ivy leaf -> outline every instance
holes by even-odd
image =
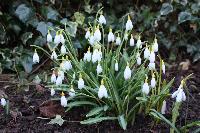
[[[34,45],[43,46],[46,42],[46,38],[41,36],[39,36],[39,38],[38,36],[34,42]]]
[[[37,30],[40,31],[43,36],[46,37],[46,36],[48,32],[48,27],[54,25],[50,22],[46,23],[42,21],[40,22],[39,22],[37,26]]]
[[[21,35],[21,39],[23,43],[23,44],[27,44],[26,43],[30,38],[32,38],[33,33],[31,32],[27,32]]]
[[[49,7],[48,10],[47,17],[48,19],[57,20],[59,13],[55,10]]]
[[[22,56],[21,59],[21,63],[25,70],[25,72],[30,73],[32,70],[33,60],[32,62],[32,57],[27,55],[28,54],[26,54]]]
[[[84,14],[83,14],[79,12],[75,12],[74,15],[75,18],[77,23],[81,25],[84,23],[85,18]]]
[[[29,19],[33,17],[34,13],[32,9],[28,7],[24,4],[22,4],[18,6],[15,12],[16,16],[24,23],[28,21]]]
[[[190,12],[184,11],[185,12],[180,12],[178,16],[178,24],[182,23],[188,20],[191,20],[192,16]]]
[[[72,21],[65,23],[70,27],[67,27],[67,32],[68,32],[70,36],[75,37],[77,30],[77,26],[79,25],[75,22],[70,22]]]
[[[172,12],[173,10],[173,6],[171,4],[167,3],[163,3],[161,8],[160,13],[162,15],[166,15]]]
[[[55,115],[57,116],[48,123],[49,124],[59,124],[57,125],[62,126],[65,120],[62,119],[61,115]]]

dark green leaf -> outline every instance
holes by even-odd
[[[22,34],[21,39],[24,45],[25,44],[26,44],[27,41],[32,38],[33,33],[31,32],[24,32],[26,33]]]
[[[52,25],[53,24],[49,22],[47,23],[46,23],[42,21],[38,23],[37,30],[40,31],[43,36],[46,37],[46,36],[48,32],[48,27],[51,27]]]
[[[184,22],[188,20],[191,20],[192,16],[190,12],[184,11],[182,12],[180,12],[178,16],[178,22],[179,24]]]
[[[99,117],[97,118],[90,118],[86,120],[79,122],[82,124],[92,124],[100,122],[106,120],[115,120],[118,118],[114,117]]]
[[[163,3],[161,8],[160,13],[162,15],[166,15],[172,12],[173,10],[173,6],[169,3]]]
[[[23,22],[25,23],[27,21],[32,17],[33,17],[34,13],[32,9],[31,8],[26,6],[25,4],[22,4],[18,6],[15,12],[16,16]]]

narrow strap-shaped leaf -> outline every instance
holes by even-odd
[[[103,107],[96,107],[91,110],[90,111],[86,116],[86,117],[90,117],[98,114],[102,111],[106,111],[108,109],[104,110],[105,109],[104,105]]]
[[[79,122],[82,124],[92,124],[104,121],[105,120],[115,120],[118,118],[116,117],[99,117],[97,118],[90,118],[86,120]]]
[[[92,102],[86,101],[74,101],[76,102],[72,102],[68,103],[67,107],[74,107],[84,105],[92,105],[94,106],[98,105]]]

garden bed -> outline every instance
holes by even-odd
[[[17,89],[16,84],[13,79],[12,75],[1,75],[0,78],[1,82],[0,87],[1,93],[5,93],[10,101],[10,107],[11,115],[6,117],[3,113],[3,109],[4,108],[0,107],[0,132],[38,132],[44,133],[45,132],[102,132],[123,132],[117,122],[109,121],[99,123],[101,124],[87,125],[81,125],[79,122],[85,118],[84,114],[88,111],[87,108],[79,108],[73,109],[63,115],[63,108],[59,104],[55,102],[51,103],[50,98],[50,94],[49,89],[44,88],[43,85],[36,86],[34,85],[30,86],[27,92]],[[187,74],[193,73],[193,77],[186,83],[189,89],[189,95],[187,95],[187,100],[184,102],[180,112],[180,117],[177,122],[177,126],[184,126],[186,121],[188,123],[196,120],[200,120],[200,89],[199,91],[200,83],[200,72],[199,70],[200,64],[190,65],[188,70],[182,70],[178,64],[175,62],[167,73],[167,77],[175,77],[174,87],[171,90],[173,93],[179,85],[182,76]],[[161,132],[169,132],[169,127],[166,123],[154,124],[150,118],[141,116],[137,116],[134,126],[128,126],[127,132],[154,132],[152,133]],[[47,124],[51,119],[41,119],[48,116],[52,117],[57,113],[62,114],[64,120],[66,120],[62,126]],[[170,117],[171,107],[171,98],[169,98],[167,102],[167,110],[166,117]],[[57,112],[53,112],[55,107]],[[189,131],[193,132],[194,128]]]

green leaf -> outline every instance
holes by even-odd
[[[47,19],[57,20],[58,18],[59,13],[55,10],[50,7],[48,7],[47,14]]]
[[[124,117],[124,115],[120,115],[119,117],[118,115],[118,120],[121,127],[125,130],[127,129],[127,122]]]
[[[66,27],[68,28],[66,29],[70,36],[75,37],[77,30],[77,26],[79,25],[75,22],[68,21],[66,24],[70,27]]]
[[[24,4],[22,4],[18,6],[15,12],[16,16],[24,23],[30,19],[32,16],[33,18],[34,13],[32,9],[28,7]]]
[[[82,124],[92,124],[104,121],[105,120],[115,120],[118,118],[114,117],[100,117],[98,118],[90,118],[86,120],[79,122]]]
[[[75,18],[77,23],[81,25],[84,23],[85,18],[84,14],[83,14],[79,12],[75,12],[74,15]]]
[[[137,100],[141,101],[145,101],[146,103],[147,99],[146,97],[136,97]]]
[[[177,129],[173,123],[172,123],[167,119],[160,113],[155,110],[156,109],[151,109],[151,110],[156,116],[157,114],[157,118],[158,117],[162,120],[168,124],[178,133],[180,133],[178,129]]]
[[[200,127],[200,121],[194,121],[196,122],[192,122],[180,128],[181,131],[182,129],[182,131],[186,129],[191,127],[196,126]]]
[[[25,44],[26,44],[27,41],[31,38],[32,38],[33,33],[31,32],[25,32],[25,33],[21,35],[21,39],[24,45]]]
[[[178,16],[178,24],[182,23],[188,20],[191,20],[192,16],[190,12],[184,11],[182,12],[180,12]]]
[[[161,8],[160,13],[162,15],[166,15],[172,12],[173,10],[173,6],[169,3],[163,3]]]
[[[106,105],[102,107],[97,107],[92,109],[86,116],[86,117],[90,117],[98,114],[102,111],[106,111],[108,108],[108,106]]]
[[[57,116],[48,123],[49,124],[59,124],[57,125],[62,126],[65,120],[64,121],[60,115],[55,115]]]
[[[40,36],[36,38],[33,44],[35,45],[42,46],[46,43],[46,38],[41,36]],[[48,43],[48,45],[49,45],[49,44]]]
[[[37,26],[37,30],[40,31],[43,36],[46,37],[46,36],[48,32],[48,27],[51,27],[53,24],[49,22],[47,23],[46,23],[42,21],[40,22],[39,22]]]
[[[73,102],[68,103],[67,107],[68,106],[69,107],[73,107],[85,105],[92,105],[94,106],[98,105],[92,102],[86,101],[77,101]]]
[[[25,56],[24,54],[21,58],[21,63],[23,66],[26,72],[29,73],[32,71],[32,66],[33,64],[32,57],[25,54]]]

